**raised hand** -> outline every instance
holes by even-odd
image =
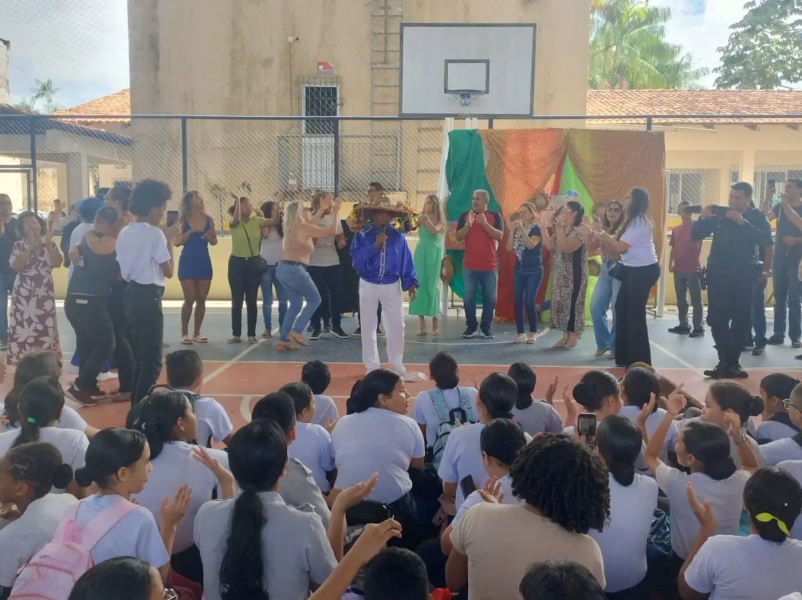
[[[724,415],[727,425],[727,432],[729,436],[733,437],[735,441],[739,443],[742,441],[743,437],[741,429],[742,428],[742,424],[740,416],[732,410],[727,410]]]
[[[553,399],[557,389],[559,382],[559,376],[555,376],[553,382],[549,385],[545,394],[545,401],[549,404],[553,406],[554,404]]]
[[[571,388],[570,384],[565,384],[563,391],[563,400],[565,405],[567,417],[566,423],[575,423],[578,412],[575,402],[572,396]]]
[[[330,434],[332,433],[339,419],[331,419],[327,416],[325,416],[322,425],[325,430]]]
[[[684,410],[686,403],[686,398],[682,392],[683,384],[681,383],[676,388],[665,400],[666,410],[673,417],[675,417]]]
[[[349,551],[347,556],[352,556],[358,558],[359,563],[363,565],[375,556],[378,552],[382,550],[391,537],[402,538],[402,525],[393,519],[388,519],[383,522],[376,524],[368,524],[360,535],[357,540]]]
[[[161,504],[160,511],[161,525],[170,527],[178,524],[185,515],[190,503],[191,497],[191,491],[187,484],[183,484],[176,492],[172,499],[165,497]]]
[[[380,232],[377,236],[373,246],[377,249],[378,249],[382,247],[386,244],[387,238],[387,237],[386,233],[382,232]]]
[[[656,397],[654,393],[651,393],[649,402],[642,407],[638,414],[636,418],[638,424],[644,424],[648,418],[654,411],[656,404]]]
[[[499,478],[495,477],[487,477],[481,490],[477,490],[479,494],[485,502],[491,503],[502,504],[504,496]]]
[[[211,456],[205,449],[199,446],[193,446],[193,459],[205,466],[215,477],[222,485],[222,480],[234,482],[233,476],[229,471],[225,469],[219,461]]]
[[[716,525],[716,520],[710,505],[709,500],[705,499],[703,504],[699,501],[695,493],[692,483],[688,481],[686,488],[689,505],[700,524],[700,528],[701,532],[710,536],[715,533]]]
[[[354,506],[363,500],[374,488],[379,477],[378,473],[374,473],[367,480],[338,492],[332,506],[338,505],[344,511]]]

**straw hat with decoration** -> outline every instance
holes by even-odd
[[[392,202],[387,196],[382,196],[371,202],[366,202],[355,204],[351,213],[348,219],[349,226],[358,228],[370,221],[372,212],[380,210],[394,215],[393,227],[404,232],[410,232],[416,230],[418,226],[418,212],[403,201]]]

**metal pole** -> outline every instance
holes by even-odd
[[[647,117],[646,126],[646,130],[648,131],[652,131],[652,117],[650,116],[651,117]]]
[[[334,139],[333,137],[334,150],[333,162],[334,176],[333,181],[334,193],[335,199],[339,194],[340,166],[340,122],[338,118],[334,118]]]
[[[34,211],[38,210],[37,172],[36,145],[36,118],[32,116],[29,120],[30,136],[30,149],[31,159],[32,181],[32,201]],[[28,209],[31,210],[31,197],[29,194],[28,203]]]
[[[494,119],[492,118],[488,120],[488,129],[491,129],[491,131],[494,127]]]
[[[181,142],[182,164],[182,184],[183,192],[186,193],[188,189],[188,155],[187,132],[187,121],[186,117],[181,117]]]

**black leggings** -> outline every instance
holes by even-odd
[[[231,306],[232,331],[233,337],[242,337],[242,303],[245,299],[247,311],[247,337],[256,337],[256,325],[258,316],[257,299],[262,273],[252,269],[248,258],[230,256],[228,270],[228,279],[231,292],[232,308]]]
[[[651,289],[660,277],[660,268],[658,262],[651,265],[640,267],[623,267],[623,277],[622,282],[615,306],[616,326],[616,334],[615,357],[617,365],[627,366],[635,362],[643,362],[651,365],[651,356],[646,314],[646,306]]]

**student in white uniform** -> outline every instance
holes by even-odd
[[[659,398],[661,390],[659,380],[653,372],[643,368],[636,367],[627,370],[621,384],[621,396],[623,404],[620,413],[632,421],[636,426],[639,413],[649,403],[652,397]],[[656,406],[645,420],[645,429],[649,437],[654,433],[665,414],[665,410]],[[676,424],[672,424],[661,449],[660,458],[663,462],[668,462],[668,453],[673,450],[673,444],[676,438]]]
[[[592,370],[586,372],[572,390],[572,397],[575,402],[584,408],[583,412],[596,414],[597,427],[608,415],[620,413],[622,406],[618,381],[608,371]],[[570,437],[574,437],[574,428],[576,423],[566,420],[566,426],[562,433]]]
[[[132,428],[143,433],[147,438],[150,451],[151,472],[143,490],[133,496],[138,503],[152,513],[158,527],[160,523],[159,511],[164,498],[174,495],[180,487],[186,486],[193,492],[190,504],[178,527],[173,545],[172,568],[182,576],[199,584],[203,583],[202,568],[197,550],[193,544],[193,525],[196,514],[204,503],[215,498],[231,498],[235,493],[233,477],[228,471],[228,455],[224,451],[212,449],[204,450],[190,443],[197,438],[199,423],[187,393],[175,391],[154,393],[143,400]]]
[[[512,411],[513,416],[527,434],[533,436],[541,432],[560,433],[563,429],[563,422],[558,412],[549,401],[540,401],[534,400],[533,395],[537,379],[535,371],[528,363],[518,362],[511,365],[507,374],[515,381],[518,390],[516,404]]]
[[[643,439],[641,432],[629,418],[621,414],[607,416],[598,427],[595,438],[596,450],[607,466],[610,491],[610,518],[601,531],[592,528],[589,533],[599,545],[604,559],[604,568],[607,584],[605,589],[608,600],[647,600],[651,597],[648,583],[646,579],[647,567],[646,550],[654,512],[657,507],[658,486],[654,479],[636,473],[635,464],[641,454]]]
[[[0,597],[5,597],[3,588],[12,588],[18,572],[36,553],[52,540],[65,509],[78,500],[70,494],[50,494],[52,488],[64,488],[72,481],[73,475],[71,467],[63,463],[60,453],[52,444],[41,442],[32,442],[13,448],[0,459],[0,505],[16,505],[16,511],[5,516],[12,522],[0,531]]]
[[[778,440],[792,437],[800,433],[800,429],[791,419],[790,410],[786,406],[795,387],[800,384],[800,381],[783,373],[775,373],[762,378],[760,385],[760,396],[763,402],[763,409],[762,420],[756,431],[756,436],[758,443],[763,444]]]
[[[150,474],[150,450],[146,437],[140,432],[126,429],[110,428],[99,431],[90,443],[86,453],[86,466],[75,473],[76,482],[83,487],[88,487],[93,483],[97,485],[98,492],[80,501],[75,519],[78,528],[83,527],[102,511],[111,510],[120,503],[130,502],[133,495],[142,492]],[[182,486],[169,501],[164,497],[160,510],[161,525],[157,526],[153,513],[141,506],[136,506],[114,525],[104,537],[92,548],[91,555],[95,565],[112,558],[130,556],[146,561],[159,569],[162,578],[166,580],[170,570],[169,562],[178,525],[190,505],[191,493],[187,486]]]
[[[279,480],[287,465],[287,442],[279,425],[270,419],[257,419],[236,431],[229,446],[229,462],[240,491],[235,499],[208,502],[200,510],[195,520],[194,538],[203,562],[205,600],[221,600],[221,589],[227,589],[227,598],[301,600],[308,598],[311,586],[322,584],[335,568],[337,560],[320,517],[306,507],[299,509],[287,505],[278,492]],[[344,516],[341,512],[339,518],[341,524]]]
[[[644,457],[658,484],[668,498],[671,509],[671,524],[670,533],[673,555],[665,570],[665,581],[661,581],[661,588],[675,592],[678,573],[699,531],[699,524],[688,501],[686,487],[692,484],[701,502],[708,500],[716,521],[715,533],[719,535],[736,535],[739,528],[744,487],[752,472],[758,468],[757,458],[751,445],[747,443],[741,428],[741,419],[733,412],[728,412],[729,433],[717,425],[702,421],[692,421],[680,429],[675,446],[678,464],[690,470],[690,474],[670,467],[659,459],[665,437],[674,419],[684,408],[686,402],[680,387],[666,399],[666,413],[647,445]],[[716,387],[721,403],[732,403],[731,394],[746,393],[741,386],[729,381],[718,381],[710,387]],[[732,437],[741,456],[742,470],[738,470],[730,456],[730,437]]]
[[[778,464],[777,467],[789,473],[802,485],[802,460],[796,460],[794,461],[784,461]],[[797,518],[791,530],[791,536],[793,539],[802,541],[802,518]]]
[[[32,380],[22,391],[19,404],[21,427],[0,434],[0,457],[11,449],[30,442],[47,442],[56,447],[60,453],[63,461],[75,470],[85,465],[85,454],[90,442],[82,432],[72,429],[59,429],[55,425],[64,408],[64,392],[57,381],[43,377]],[[60,492],[65,490],[80,498],[86,494],[71,480],[65,488],[53,490]]]
[[[700,523],[700,531],[686,560],[678,583],[684,600],[739,600],[774,599],[802,590],[802,542],[789,538],[789,532],[799,518],[802,507],[802,487],[790,474],[776,467],[758,469],[747,483],[744,490],[743,501],[749,516],[749,535],[745,537],[726,535],[715,535],[715,519],[704,506],[688,492]]]
[[[300,509],[307,505],[311,506],[316,514],[321,517],[324,527],[328,528],[331,516],[330,509],[320,489],[315,481],[311,470],[297,459],[289,458],[286,469],[279,479],[278,493],[288,505]],[[277,423],[284,433],[287,444],[291,444],[296,439],[296,421],[295,406],[292,399],[286,393],[279,392],[268,395],[258,401],[252,410],[252,420],[269,419]]]
[[[523,600],[551,600],[555,598],[575,600],[607,600],[603,589],[587,568],[574,562],[549,560],[544,562],[533,564],[521,581],[519,591]]]
[[[166,592],[164,584],[158,570],[146,562],[134,557],[118,557],[94,566],[84,573],[76,582],[67,600],[105,600],[109,599],[120,600],[162,600],[173,597]]]
[[[296,417],[295,439],[289,444],[288,451],[290,457],[298,460],[311,471],[314,479],[323,494],[328,494],[330,490],[329,478],[332,476],[335,466],[331,438],[329,432],[321,426],[311,422],[315,411],[315,402],[313,394],[308,385],[304,383],[291,383],[282,387],[279,391],[287,394],[293,400]]]
[[[420,392],[417,396],[413,407],[411,416],[418,423],[425,438],[427,448],[433,448],[437,439],[438,429],[441,424],[450,420],[450,412],[461,407],[465,413],[465,417],[460,419],[463,424],[474,423],[478,421],[478,412],[476,408],[476,398],[479,392],[473,387],[459,387],[460,382],[457,362],[448,352],[439,352],[432,357],[429,363],[429,377],[434,382],[436,387],[430,390]],[[437,405],[443,403],[439,412],[434,400],[438,400]]]
[[[339,417],[337,408],[331,397],[324,395],[331,381],[331,376],[329,368],[326,364],[318,360],[305,363],[302,368],[301,381],[309,386],[314,394],[315,402],[315,411],[311,423],[323,426],[327,424],[332,425]]]
[[[62,374],[62,359],[60,355],[48,350],[38,350],[30,353],[21,358],[14,373],[13,387],[5,397],[4,406],[0,411],[7,420],[7,423],[0,423],[0,432],[20,427],[19,405],[20,395],[24,387],[33,380],[40,377],[45,377],[58,381]],[[73,429],[83,432],[90,439],[98,430],[88,425],[84,419],[71,407],[65,406],[55,427],[63,429]]]
[[[215,399],[202,395],[204,372],[203,361],[195,350],[180,350],[169,354],[165,358],[166,373],[169,386],[179,391],[188,392],[192,397],[192,409],[197,419],[197,444],[206,447],[211,447],[211,442],[227,444],[233,433],[233,426],[224,408]]]
[[[796,434],[791,437],[787,437],[765,444],[760,447],[763,458],[767,465],[775,465],[783,461],[796,460],[802,460],[802,434]],[[794,426],[802,428],[802,385],[797,385],[791,393],[789,398],[784,402],[791,422]]]

